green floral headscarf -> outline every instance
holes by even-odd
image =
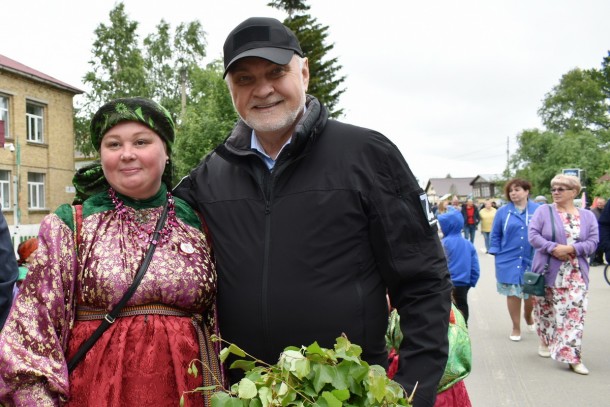
[[[142,123],[149,127],[165,141],[170,156],[175,137],[174,128],[174,123],[169,112],[163,107],[152,100],[139,97],[131,98],[120,98],[107,103],[100,108],[94,116],[90,124],[91,140],[96,151],[100,152],[101,141],[105,133],[114,126],[121,122],[128,121],[134,121]]]
[[[119,123],[127,121],[139,122],[151,128],[166,144],[168,156],[171,158],[172,149],[175,138],[175,129],[174,122],[170,114],[164,107],[149,99],[138,97],[131,98],[120,98],[109,102],[102,106],[95,114],[90,125],[91,141],[96,151],[100,151],[102,138],[110,129]],[[110,188],[104,176],[100,163],[96,162],[77,171],[73,179],[76,192],[75,203],[80,203],[90,196]],[[163,182],[170,188],[172,180],[172,163],[170,162],[166,167],[162,177]]]

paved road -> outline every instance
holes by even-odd
[[[588,314],[585,321],[583,343],[583,361],[591,372],[587,377],[573,373],[565,364],[537,356],[538,339],[536,333],[527,333],[522,324],[522,341],[513,343],[508,337],[512,329],[505,298],[495,291],[495,272],[493,256],[484,254],[480,251],[481,276],[478,286],[469,292],[469,328],[472,342],[473,364],[472,372],[465,382],[474,407],[503,406],[518,407],[573,406],[610,407],[610,287],[603,278],[603,266],[591,268]],[[478,249],[484,244],[479,233],[475,245]]]

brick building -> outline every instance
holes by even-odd
[[[3,213],[9,225],[39,223],[45,215],[56,209],[60,204],[71,202],[74,197],[72,182],[75,167],[74,153],[73,100],[75,95],[83,93],[83,91],[0,54],[0,201]],[[15,220],[15,205],[19,209]]]

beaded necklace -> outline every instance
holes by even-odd
[[[121,199],[117,197],[116,193],[113,188],[109,188],[108,193],[115,207],[116,212],[120,220],[140,239],[142,239],[147,243],[157,244],[158,242],[152,239],[152,235],[154,231],[154,226],[147,226],[147,217],[140,214],[137,210],[128,208]],[[168,241],[173,227],[178,226],[175,210],[174,200],[170,191],[167,191],[167,195],[168,213],[167,220],[159,233],[159,239],[160,243],[164,243]]]

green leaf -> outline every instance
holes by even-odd
[[[306,350],[307,355],[312,354],[325,355],[324,351],[323,350],[318,344],[319,343],[315,342],[314,343],[307,347]]]
[[[272,399],[272,393],[269,387],[260,387],[258,390],[258,394],[261,401],[263,407],[267,407],[270,406],[270,403]]]
[[[322,397],[328,402],[329,407],[342,407],[342,402],[335,397],[331,392],[326,391],[322,393]]]
[[[253,399],[251,399],[248,405],[248,407],[263,407],[263,405],[260,400],[259,400],[255,398]]]
[[[286,350],[281,354],[280,361],[280,366],[284,369],[288,370],[293,374],[299,379],[301,379],[308,375],[311,370],[309,360],[298,350]]]
[[[319,393],[322,388],[327,384],[332,383],[333,379],[333,370],[331,366],[325,365],[315,365],[311,368],[314,373],[313,383],[315,390]]]
[[[238,387],[238,397],[244,399],[250,399],[254,398],[257,394],[257,389],[255,383],[247,378],[244,378],[240,380]]]
[[[338,357],[358,363],[360,363],[360,356],[362,353],[362,348],[359,346],[351,343],[346,337],[342,336],[342,337],[337,338],[337,342],[334,348],[337,356]]]
[[[347,367],[349,366],[349,371],[348,376],[354,381],[358,382],[362,382],[367,375],[370,368],[368,364],[358,364],[350,362],[345,362]],[[341,370],[344,366],[339,366]]]
[[[222,348],[219,354],[219,358],[222,364],[223,363],[224,363],[230,354],[228,348]]]
[[[230,368],[239,368],[245,370],[243,371],[248,371],[254,368],[256,365],[255,361],[251,361],[245,360],[240,359],[233,362],[230,366]]]
[[[247,407],[248,403],[244,401],[237,398],[232,397],[228,394],[223,392],[219,392],[214,394],[211,398],[211,407]]]
[[[233,354],[241,357],[245,357],[246,355],[246,353],[240,348],[236,345],[234,344],[230,344],[228,350],[229,348],[229,352]]]
[[[218,392],[213,394],[210,400],[211,400],[211,407],[226,407],[231,399],[230,395],[224,392]]]
[[[285,382],[281,382],[281,383],[277,392],[277,393],[279,396],[283,396],[287,394],[289,389]]]
[[[384,370],[381,374],[377,368],[380,368],[380,366],[372,365],[368,375],[368,390],[373,396],[376,401],[380,402],[384,399],[386,391],[386,383],[388,380]]]
[[[345,389],[341,390],[334,390],[331,392],[333,396],[337,398],[338,400],[343,401],[347,400],[350,398],[350,394],[349,390]]]

